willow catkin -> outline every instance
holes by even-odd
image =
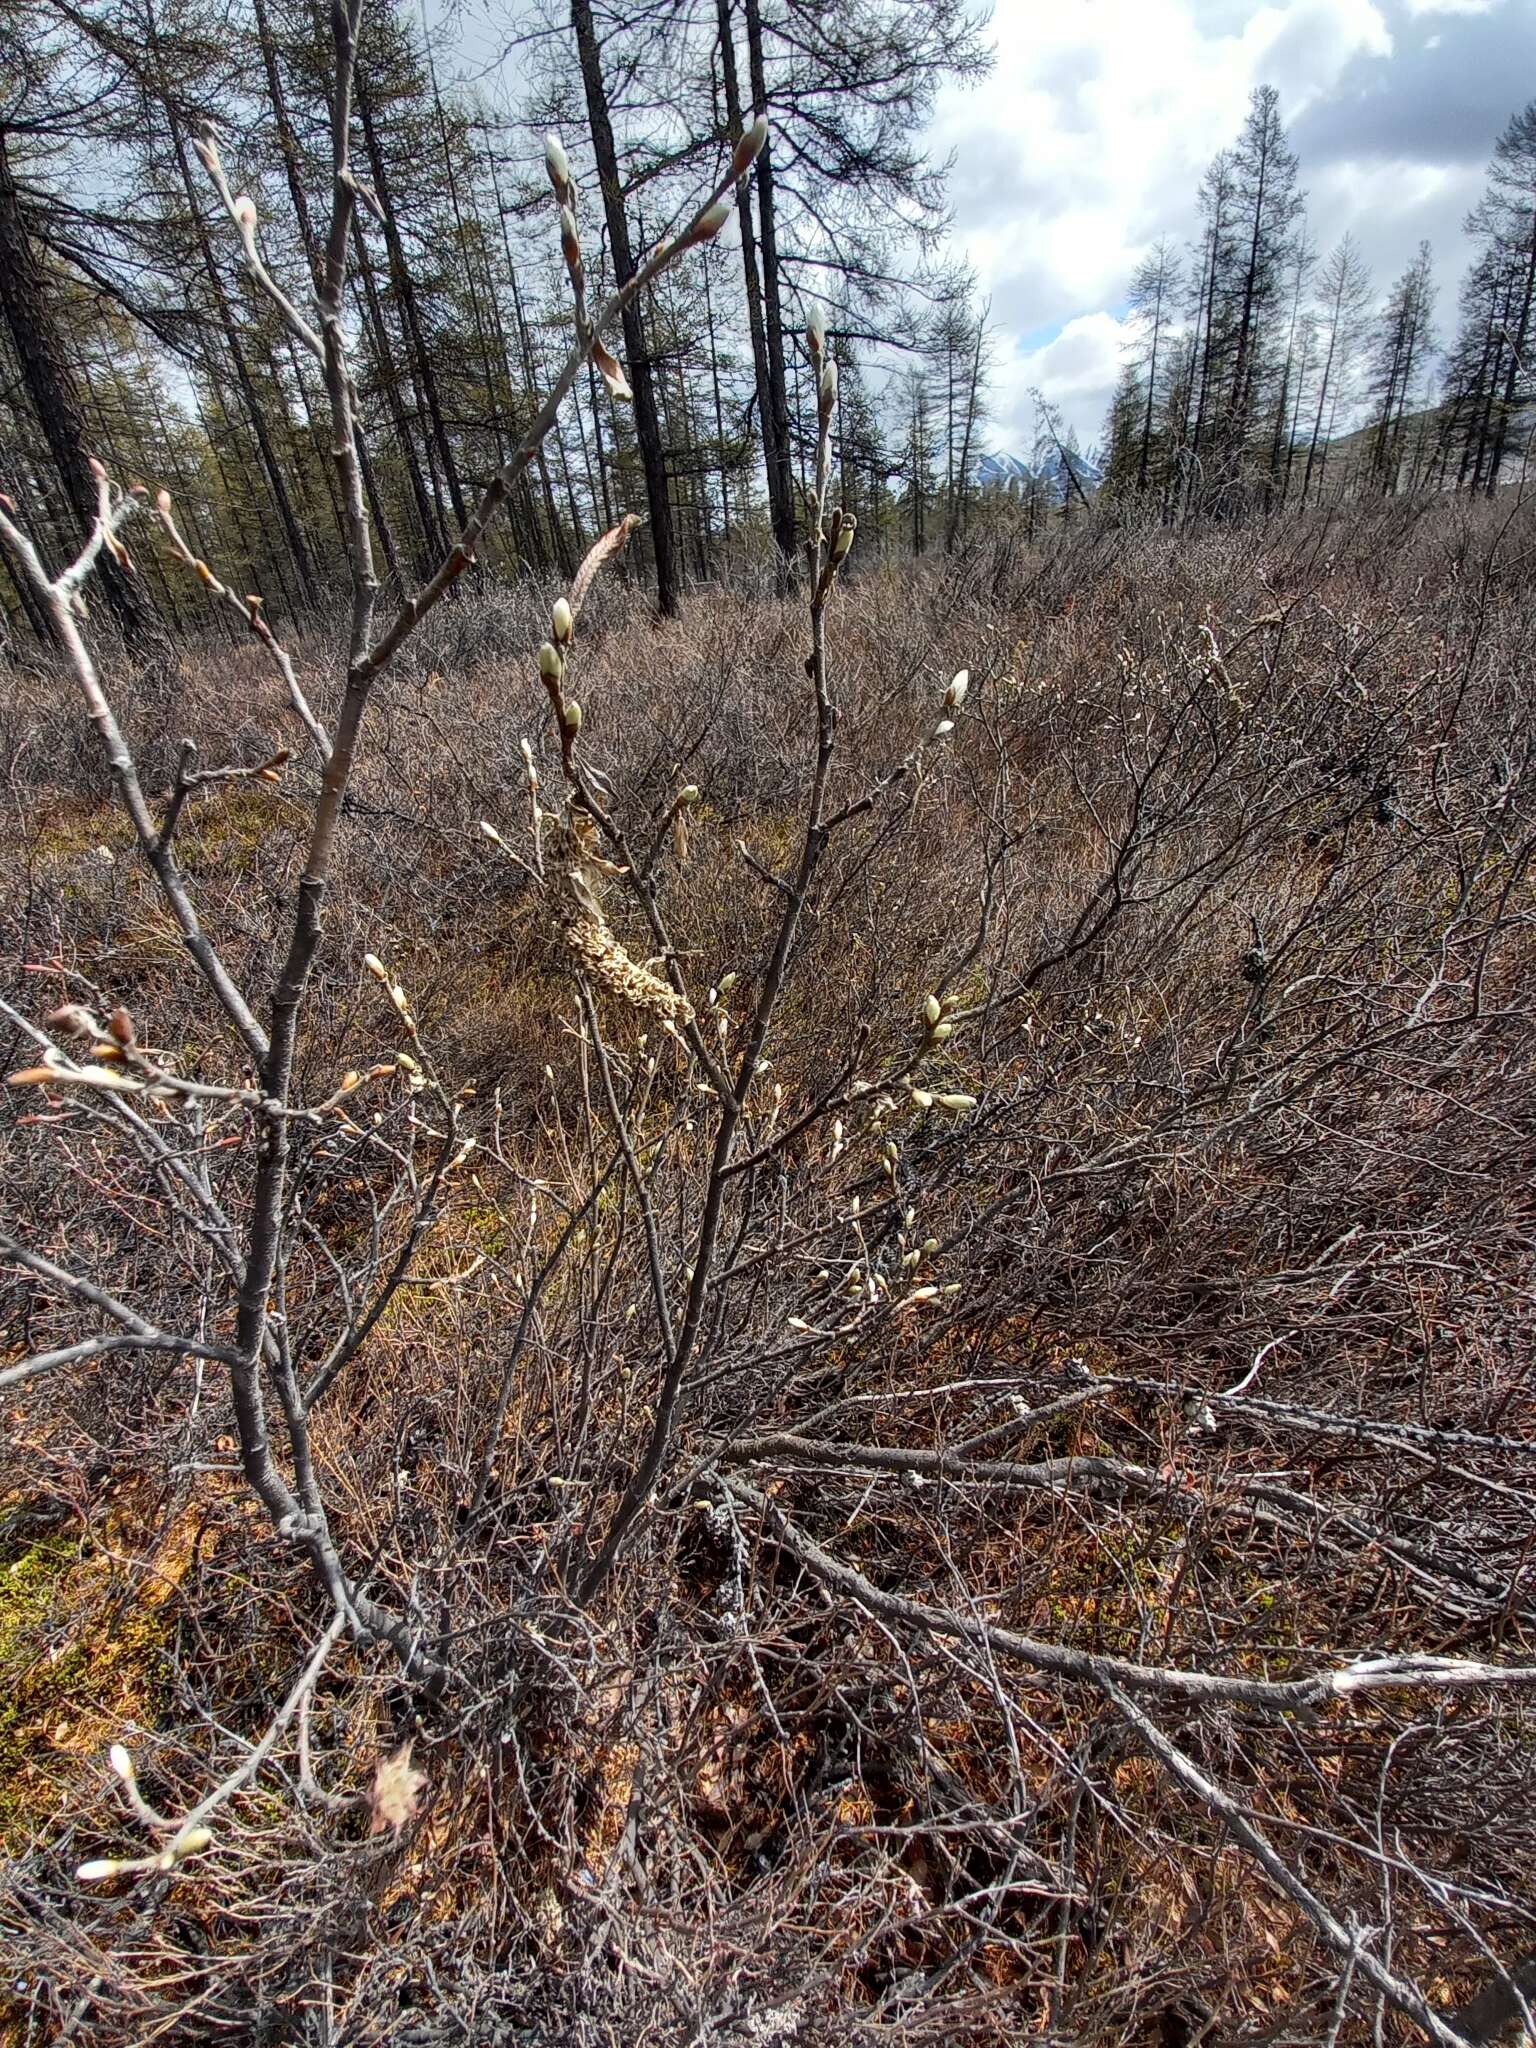
[[[566,874],[572,900],[560,934],[567,949],[590,981],[628,1006],[665,1021],[680,1025],[693,1021],[693,1010],[686,1000],[651,971],[633,960],[613,933],[597,901],[579,870],[573,869]]]

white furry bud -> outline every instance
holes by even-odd
[[[759,116],[744,133],[734,152],[732,166],[733,177],[740,178],[749,170],[767,141],[769,133],[769,126],[766,116]]]
[[[569,160],[561,140],[551,131],[544,138],[544,153],[547,172],[557,196],[563,199],[565,190],[569,186],[571,179]]]

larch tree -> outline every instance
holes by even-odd
[[[1353,236],[1346,232],[1325,260],[1317,276],[1316,291],[1321,357],[1301,487],[1301,499],[1305,503],[1314,488],[1314,475],[1320,488],[1336,420],[1348,404],[1358,370],[1358,349],[1365,330],[1370,299],[1370,276]]]
[[[1200,182],[1198,205],[1204,224],[1199,242],[1192,252],[1189,316],[1194,346],[1185,417],[1179,434],[1184,513],[1197,512],[1207,493],[1210,446],[1221,409],[1219,393],[1225,363],[1231,352],[1230,298],[1235,190],[1232,153],[1226,149],[1216,154]]]
[[[1286,142],[1276,89],[1266,85],[1254,89],[1247,121],[1233,153],[1233,211],[1231,252],[1235,262],[1230,284],[1232,345],[1221,438],[1228,474],[1246,468],[1256,453],[1253,437],[1263,409],[1263,392],[1276,370],[1278,329],[1285,305],[1285,278],[1303,205],[1296,158]]]
[[[1286,335],[1272,411],[1273,427],[1265,470],[1264,489],[1266,506],[1285,496],[1289,488],[1301,398],[1312,351],[1312,325],[1306,294],[1317,259],[1317,250],[1302,226],[1292,241],[1287,279],[1288,314],[1286,321]]]
[[[985,412],[985,312],[976,308],[974,277],[967,271],[955,270],[939,288],[939,305],[921,336],[921,347],[932,389],[936,427],[942,443],[944,547],[952,552],[963,529],[978,429]]]
[[[1536,103],[1534,99],[1510,119],[1496,141],[1484,196],[1465,222],[1477,253],[1463,290],[1460,325],[1452,361],[1453,402],[1460,427],[1462,481],[1491,494],[1501,479],[1525,410],[1536,395],[1536,364],[1532,343],[1536,330]]]
[[[94,522],[98,488],[90,465],[97,454],[70,334],[66,279],[71,275],[121,305],[131,303],[119,270],[130,242],[107,210],[92,204],[80,166],[121,140],[124,107],[113,78],[103,78],[89,50],[63,53],[58,23],[33,7],[6,5],[0,17],[15,52],[0,80],[0,308],[22,392],[69,512],[55,538],[71,550]],[[108,560],[102,567],[102,587],[109,607],[131,644],[147,655],[164,650],[163,630],[145,585]]]
[[[1435,295],[1430,244],[1421,242],[1414,259],[1393,286],[1378,324],[1370,367],[1371,432],[1369,470],[1376,488],[1391,494],[1402,486],[1408,415],[1421,388],[1433,347],[1433,314]]]
[[[1174,320],[1181,283],[1180,262],[1172,240],[1162,236],[1142,260],[1132,277],[1128,306],[1137,328],[1140,359],[1137,370],[1140,410],[1136,431],[1135,490],[1144,495],[1154,484],[1154,424],[1161,396],[1159,376],[1166,376],[1170,327]]]

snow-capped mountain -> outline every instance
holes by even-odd
[[[1018,456],[1007,452],[1000,451],[984,455],[977,466],[977,480],[982,486],[1026,483],[1031,480],[1033,472],[1029,464]]]
[[[1059,493],[1063,482],[1058,461],[1053,459],[1036,467],[1018,455],[1004,451],[996,451],[982,456],[976,467],[976,481],[981,487],[1023,485],[1040,480]],[[1071,455],[1074,471],[1085,490],[1091,491],[1101,480],[1101,467],[1093,455],[1073,449]]]

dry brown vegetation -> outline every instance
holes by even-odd
[[[125,1346],[9,1385],[2,1599],[5,1983],[14,2040],[372,2042],[1360,2042],[1493,2037],[1463,2004],[1533,1950],[1533,1384],[1533,518],[1524,508],[1402,504],[1203,537],[1101,530],[840,584],[826,606],[826,686],[838,715],[820,852],[744,1111],[717,1251],[659,1467],[603,1563],[648,1444],[698,1241],[722,1111],[697,1051],[577,972],[556,898],[477,831],[529,848],[525,736],[547,791],[561,787],[561,745],[532,660],[553,592],[479,589],[433,613],[377,695],[347,801],[294,1087],[312,1105],[377,1067],[341,1105],[296,1124],[276,1307],[338,1556],[409,1641],[342,1627],[300,1544],[272,1530],[242,1478],[220,1358]],[[6,1065],[31,1068],[57,1006],[125,1007],[158,1069],[232,1094],[13,1087],[5,1106],[5,1238],[66,1275],[0,1259],[0,1359],[23,1362],[113,1327],[78,1291],[91,1282],[157,1329],[225,1342],[215,1211],[241,1223],[261,1127],[240,1042],[219,1024],[111,795],[69,677],[42,663],[4,688]],[[648,869],[705,1050],[733,1060],[758,1014],[817,759],[804,598],[715,591],[659,626],[611,580],[589,598],[568,671],[584,705],[579,772]],[[240,988],[270,985],[308,832],[314,775],[281,683],[214,633],[174,669],[109,675],[147,789],[170,785],[182,732],[213,762],[255,766],[293,745],[284,780],[217,783],[189,797],[176,844],[201,917]],[[104,1752],[125,1743],[152,1808],[183,1818],[277,1730],[211,1820],[213,1846],[160,1872],[81,1884],[75,1867],[146,1847]],[[633,894],[589,867],[614,938],[637,963],[657,950]],[[371,1823],[367,1788],[407,1738],[424,1781]],[[369,953],[403,989],[417,1038],[362,963]],[[941,735],[945,686],[964,667],[970,691]]]

